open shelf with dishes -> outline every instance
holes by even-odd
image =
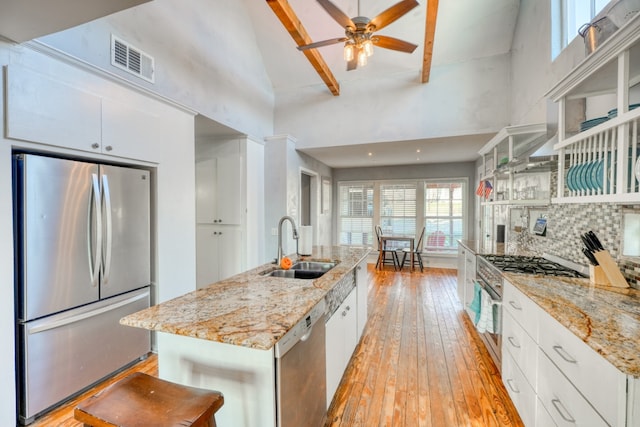
[[[551,89],[547,96],[559,105],[558,140],[554,147],[558,154],[558,182],[557,197],[552,199],[552,203],[591,203],[595,202],[628,203],[640,202],[640,144],[638,130],[640,119],[640,73],[640,13],[615,33]],[[579,124],[575,124],[576,110],[585,111]],[[592,117],[593,113],[608,108],[607,116]]]
[[[479,152],[482,157],[482,163],[480,173],[480,182],[492,186],[487,198],[480,194],[485,200],[482,204],[509,205],[546,205],[550,203],[550,170],[547,164],[542,167],[537,164],[530,163],[530,157],[532,153],[547,141],[547,128],[545,123],[531,124],[505,127],[492,138]]]

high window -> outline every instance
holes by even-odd
[[[374,187],[372,183],[340,183],[338,187],[339,197],[339,244],[346,245],[371,246],[374,242],[373,215],[373,197]]]
[[[380,225],[384,234],[407,235],[418,236],[424,226],[423,250],[434,253],[455,253],[457,249],[457,240],[466,238],[467,223],[468,183],[467,178],[451,178],[439,180],[412,180],[392,181],[338,182],[339,201],[338,240],[340,245],[368,245],[375,248],[376,244],[374,225]],[[388,242],[399,247],[403,242]]]
[[[591,21],[609,2],[609,0],[552,0],[552,7],[551,11],[552,15],[552,60],[576,37],[581,26]]]

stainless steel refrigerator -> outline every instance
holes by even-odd
[[[150,305],[150,175],[146,170],[21,153],[13,156],[16,281],[16,325],[18,421],[26,425],[40,414],[135,360],[147,354],[150,349],[149,331],[120,325],[119,318],[145,308]]]

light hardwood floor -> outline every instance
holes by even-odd
[[[425,269],[424,273],[394,272],[391,267],[384,271],[377,271],[369,264],[369,319],[361,341],[355,351],[327,415],[326,427],[383,426],[387,427],[474,426],[523,426],[501,382],[498,372],[467,316],[463,314],[456,292],[456,270]],[[81,426],[73,417],[73,409],[78,402],[132,371],[138,370],[157,376],[157,356],[152,356],[97,388],[88,392],[33,424],[34,427],[53,426]]]

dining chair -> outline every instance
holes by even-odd
[[[383,243],[382,238],[382,230],[380,226],[376,224],[375,230],[378,242],[378,249],[379,253],[378,260],[376,264],[376,268],[379,268],[380,264],[384,265],[392,262],[394,266],[394,270],[397,271],[400,266],[399,258],[396,250],[387,250]],[[391,255],[391,259],[386,258],[388,254]]]
[[[418,264],[421,272],[423,272],[422,249],[422,242],[424,237],[425,231],[425,227],[423,227],[420,235],[414,248],[414,256],[413,263],[412,267],[414,267],[416,263]],[[403,255],[402,260],[400,264],[400,271],[403,268],[407,257],[411,255],[411,248],[403,248]]]

